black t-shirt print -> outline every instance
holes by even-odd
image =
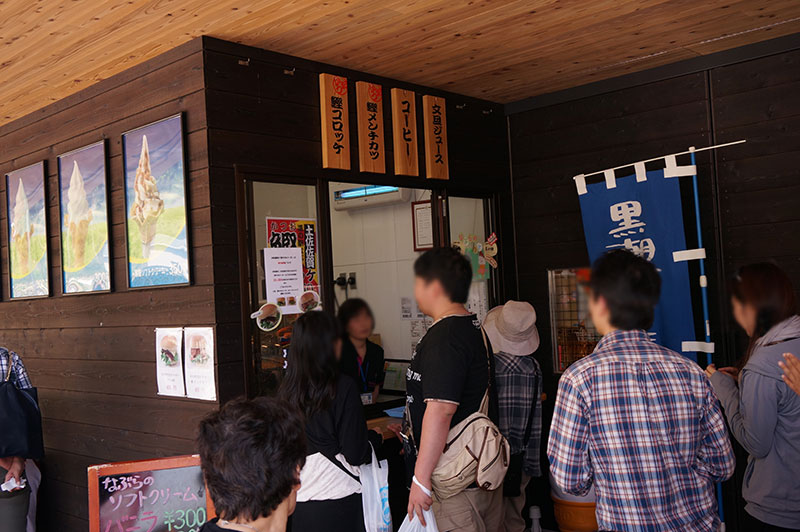
[[[489,381],[489,365],[479,319],[474,315],[458,315],[444,318],[433,324],[418,344],[407,374],[407,402],[414,431],[415,442],[419,447],[422,422],[427,400],[448,401],[459,405],[452,419],[451,428],[479,409]]]

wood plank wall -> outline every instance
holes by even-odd
[[[747,138],[747,145],[698,155],[701,212],[710,284],[712,330],[723,362],[732,362],[742,353],[741,337],[730,321],[724,282],[740,264],[773,259],[791,275],[796,290],[800,290],[800,209],[800,187],[797,180],[797,164],[800,150],[800,51],[793,51],[511,115],[509,119],[520,296],[535,305],[542,342],[538,354],[545,373],[547,395],[554,397],[558,376],[552,373],[552,350],[547,290],[547,269],[588,265],[578,198],[571,176],[686,149]],[[737,514],[744,506],[739,499],[741,474],[726,486],[726,507],[729,513],[728,530],[736,531]],[[545,425],[551,417],[553,401],[546,402]],[[686,207],[692,205],[684,182],[682,189]],[[694,217],[684,212],[685,222],[693,227]],[[686,239],[691,247],[693,230]]]
[[[44,479],[39,498],[40,530],[87,531],[86,466],[96,463],[173,455],[193,452],[192,439],[197,420],[217,403],[156,397],[154,346],[154,326],[209,325],[215,324],[205,101],[201,40],[196,40],[0,128],[0,174],[37,162],[46,160],[51,298],[23,301],[9,301],[7,210],[5,200],[5,178],[0,185],[0,271],[2,275],[0,317],[3,325],[0,344],[20,353],[39,392],[44,420],[46,456],[43,462]],[[193,271],[193,286],[144,290],[128,290],[126,278],[123,172],[121,134],[125,131],[180,112],[184,112]],[[107,138],[113,293],[62,296],[58,194],[57,155]]]
[[[501,239],[506,286],[515,287],[509,187],[506,122],[502,106],[488,102],[236,44],[205,37],[205,52],[208,127],[214,251],[214,271],[219,345],[229,347],[230,353],[241,352],[241,329],[234,187],[234,165],[256,165],[314,178],[321,175],[332,179],[359,182],[394,179],[391,125],[386,126],[387,175],[363,174],[358,171],[355,92],[355,81],[360,80],[381,84],[384,89],[384,117],[391,117],[389,88],[397,87],[416,90],[419,110],[423,93],[446,97],[450,154],[450,184],[470,189],[502,193],[501,201],[509,207],[501,211],[501,223],[508,238]],[[323,72],[346,76],[350,84],[351,136],[351,171],[321,170],[319,95],[318,75]],[[222,399],[241,394],[243,378],[241,359],[232,359],[220,367],[230,379],[224,386]],[[418,111],[419,153],[423,153],[422,116]],[[424,158],[420,158],[420,176],[424,175]]]

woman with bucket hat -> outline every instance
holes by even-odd
[[[499,410],[499,428],[510,444],[511,452],[511,461],[504,485],[504,526],[500,529],[509,532],[524,532],[526,525],[522,513],[526,505],[525,491],[530,478],[540,476],[541,406],[542,373],[538,362],[533,356],[539,345],[539,339],[534,308],[527,302],[509,301],[504,305],[496,307],[489,312],[483,325],[495,353],[495,376]]]

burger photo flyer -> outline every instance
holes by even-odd
[[[183,328],[156,328],[156,360],[158,395],[185,397],[184,377],[182,360]]]
[[[190,398],[209,400],[216,400],[216,390],[214,360],[214,339],[213,328],[209,327],[184,328],[186,347],[186,356],[184,362],[184,369],[186,377],[186,395]]]

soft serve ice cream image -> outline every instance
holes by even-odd
[[[68,199],[65,223],[68,229],[68,246],[70,247],[72,260],[70,267],[79,267],[85,264],[86,244],[89,227],[93,215],[87,197],[84,180],[79,168],[77,161],[73,161],[73,168],[67,195]]]
[[[35,229],[30,219],[30,214],[27,196],[25,192],[23,181],[20,179],[15,198],[12,221],[12,233],[11,238],[15,245],[16,257],[16,266],[19,272],[28,272],[31,268],[31,238]]]
[[[150,158],[146,134],[142,138],[142,147],[134,182],[134,189],[135,195],[130,218],[135,221],[140,231],[142,247],[142,257],[149,261],[151,248],[156,235],[156,228],[159,218],[164,211],[164,202],[160,196],[156,180],[151,171]]]

